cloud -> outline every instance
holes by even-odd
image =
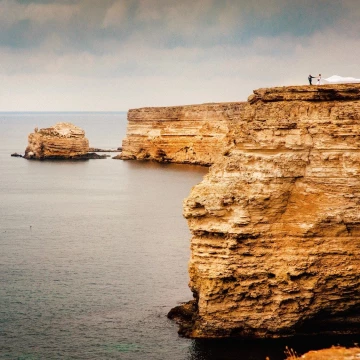
[[[32,1],[0,0],[0,30],[4,34],[0,40],[3,46],[14,47],[37,47],[48,37],[55,32],[70,48],[85,47],[90,51],[99,51],[93,43],[100,39],[104,40],[113,38],[124,41],[140,33],[145,41],[159,47],[194,46],[202,46],[206,47],[218,44],[236,44],[252,40],[259,36],[278,36],[285,33],[295,36],[309,35],[334,23],[341,13],[339,3],[320,0],[314,3],[308,0],[299,1],[271,0],[243,1],[227,0],[184,0],[180,2],[160,0],[96,0],[52,1]],[[347,6],[350,10],[351,1]]]
[[[46,1],[0,0],[0,79],[2,83],[0,110],[124,110],[133,107],[221,101],[245,100],[254,88],[281,85],[306,83],[307,74],[320,72],[325,76],[337,75],[360,77],[357,61],[360,54],[358,14],[360,7],[358,1],[344,0],[340,2],[297,0],[221,0],[177,1],[159,0],[102,0]]]
[[[65,25],[68,24],[72,17],[79,12],[79,7],[71,3],[61,3],[61,4],[53,2],[31,2],[23,3],[13,0],[2,0],[0,3],[1,10],[0,15],[1,27],[9,27],[26,20],[30,21],[35,26],[42,26],[46,24],[50,25],[54,23],[61,23]]]
[[[122,27],[127,18],[127,14],[129,9],[129,4],[123,1],[124,2],[115,2],[107,9],[103,20],[102,25],[104,28],[113,27]]]

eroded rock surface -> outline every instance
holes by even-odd
[[[133,109],[128,112],[128,122],[127,135],[122,144],[122,153],[119,157],[123,159],[154,160],[162,162],[191,163],[189,164],[212,165],[223,153],[227,145],[227,138],[229,122],[234,115],[246,103],[224,103],[222,104],[209,104],[167,107]]]
[[[58,123],[50,128],[35,129],[34,133],[29,134],[28,139],[28,145],[25,151],[25,158],[42,160],[47,159],[79,159],[83,158],[85,159],[89,150],[89,144],[88,140],[85,136],[84,130],[70,123]]]
[[[225,156],[214,164],[203,181],[195,187],[184,203],[184,213],[192,233],[190,262],[189,267],[190,283],[197,305],[192,318],[181,331],[185,336],[196,337],[245,336],[254,337],[273,337],[313,333],[360,333],[360,327],[360,177],[360,85],[337,85],[337,86],[260,89],[249,98],[249,103],[240,110],[229,126],[228,143],[233,143]]]

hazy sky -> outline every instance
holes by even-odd
[[[255,88],[295,84],[305,84],[309,73],[316,75],[321,72],[324,78],[334,75],[360,77],[360,0],[0,0],[0,111],[106,111],[127,110],[134,107],[191,104],[207,102],[244,101]]]

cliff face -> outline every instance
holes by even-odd
[[[227,145],[227,137],[229,122],[246,103],[226,103],[224,104],[209,104],[171,107],[147,108],[136,109],[128,111],[128,121],[127,136],[123,141],[121,159],[152,160],[164,162],[189,163],[193,164],[210,165],[220,158]]]
[[[58,123],[50,128],[36,129],[34,133],[29,134],[28,139],[28,145],[25,151],[25,158],[30,159],[68,159],[87,154],[89,150],[89,143],[84,131],[70,123]]]
[[[195,187],[184,203],[184,213],[192,233],[190,262],[189,266],[190,286],[195,296],[191,316],[185,307],[186,319],[182,334],[192,337],[248,336],[255,337],[272,337],[315,332],[359,332],[360,326],[360,179],[360,85],[339,85],[334,86],[261,89],[254,92],[249,101],[230,122],[228,140],[232,145],[224,156],[211,167],[209,173],[201,183]]]

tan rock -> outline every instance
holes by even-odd
[[[223,104],[210,104],[152,108],[133,109],[128,112],[128,122],[127,135],[122,144],[122,153],[120,157],[125,160],[133,159],[140,160],[153,160],[164,162],[189,163],[193,164],[210,165],[223,154],[226,148],[229,121],[234,115],[246,103],[225,103]]]
[[[58,123],[52,127],[40,129],[35,128],[34,133],[29,134],[28,139],[28,145],[25,151],[25,158],[30,159],[67,159],[87,154],[89,150],[89,143],[84,131],[70,123]]]
[[[327,88],[332,100],[314,100],[312,87],[304,87],[294,92],[294,88],[264,89],[255,92],[258,101],[251,101],[231,124],[229,135],[235,142],[227,155],[213,165],[204,180],[194,188],[184,203],[184,212],[193,236],[191,241],[190,286],[197,302],[197,310],[193,317],[191,327],[182,332],[191,337],[243,336],[260,337],[275,337],[306,333],[327,332],[360,333],[360,309],[360,217],[359,213],[360,195],[360,85],[343,86],[340,98],[333,97],[339,86]]]

